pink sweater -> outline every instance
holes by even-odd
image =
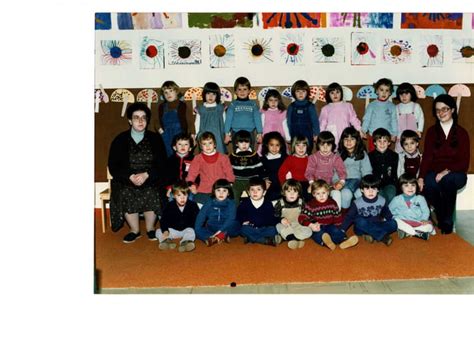
[[[186,181],[195,182],[196,178],[200,175],[200,183],[197,189],[199,193],[212,193],[212,186],[216,180],[223,178],[228,180],[230,182],[235,182],[235,177],[228,156],[220,153],[215,153],[219,155],[214,163],[209,163],[204,160],[203,153],[199,154],[192,160]]]
[[[330,103],[324,106],[321,111],[319,118],[320,126],[320,131],[329,131],[335,136],[336,140],[336,145],[338,145],[339,141],[341,135],[343,130],[351,125],[357,130],[361,130],[361,122],[357,116],[354,109],[352,104],[347,102],[339,102],[337,103]]]
[[[343,161],[340,156],[333,153],[327,156],[323,156],[318,150],[310,156],[308,162],[307,168],[305,174],[306,179],[309,181],[313,180],[322,179],[331,185],[332,185],[333,175],[334,177],[334,171],[337,171],[340,180],[345,180],[347,176],[346,169]]]

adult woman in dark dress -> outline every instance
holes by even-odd
[[[437,97],[433,103],[433,114],[437,121],[426,133],[423,155],[420,168],[418,183],[429,204],[433,206],[438,220],[438,226],[443,234],[450,234],[453,230],[453,214],[455,210],[457,191],[465,186],[467,181],[467,172],[470,161],[470,140],[468,132],[458,124],[458,116],[455,98],[445,94]]]
[[[162,165],[166,158],[163,141],[158,134],[147,130],[147,126],[150,121],[151,111],[144,103],[132,103],[126,111],[130,129],[119,134],[112,142],[109,153],[108,167],[113,178],[111,184],[111,198],[110,207],[111,211],[112,231],[117,231],[121,228],[126,220],[130,228],[130,232],[122,239],[126,243],[131,243],[141,236],[139,226],[139,213],[143,212],[145,220],[148,239],[156,240],[154,225],[161,210],[161,205],[159,191],[159,182],[161,175]]]

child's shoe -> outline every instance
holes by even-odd
[[[282,236],[281,238],[280,234],[276,234],[274,237],[275,246],[279,245],[282,241]]]
[[[392,239],[390,235],[390,234],[386,233],[388,234],[385,234],[383,238],[382,237],[381,242],[383,242],[386,246],[390,246],[393,240]]]
[[[403,239],[407,237],[408,235],[407,233],[399,229],[397,229],[397,231],[399,239]]]
[[[293,250],[295,250],[299,248],[299,242],[296,240],[290,240],[288,243],[288,247]]]
[[[305,243],[303,240],[299,240],[297,241],[298,243],[298,248],[300,249],[304,247]]]
[[[354,246],[357,245],[358,241],[358,237],[355,235],[353,235],[341,243],[339,246],[342,249],[346,249]]]
[[[362,235],[365,241],[367,241],[369,243],[373,243],[374,240],[372,236],[364,234],[365,235]]]
[[[176,243],[174,243],[169,237],[159,244],[159,249],[162,250],[171,250],[176,248]]]
[[[195,249],[195,245],[194,242],[190,241],[185,241],[181,242],[179,247],[178,250],[178,251],[182,253],[183,252],[189,252]]]
[[[335,250],[336,246],[332,240],[331,236],[327,233],[324,233],[322,236],[322,240],[325,245],[332,251]]]
[[[206,245],[209,247],[214,245],[218,243],[218,239],[216,237],[212,236],[210,237],[206,240],[205,241]]]
[[[417,237],[426,241],[427,240],[429,239],[429,233],[426,232],[422,232],[416,231],[416,237]]]

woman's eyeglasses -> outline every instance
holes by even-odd
[[[443,114],[449,111],[450,110],[452,109],[449,107],[443,107],[439,109],[434,110],[436,111],[436,114]]]

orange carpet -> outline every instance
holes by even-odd
[[[232,281],[238,284],[263,284],[391,280],[406,279],[427,279],[453,277],[474,276],[474,247],[455,234],[449,235],[437,235],[426,241],[414,238],[399,240],[395,232],[393,244],[389,247],[379,243],[370,244],[361,240],[357,246],[343,251],[338,248],[333,252],[308,240],[304,248],[295,251],[289,250],[285,243],[277,247],[252,244],[244,245],[241,238],[234,239],[231,243],[208,247],[198,240],[196,250],[188,253],[180,253],[176,250],[172,251],[159,251],[157,241],[150,242],[144,234],[133,244],[124,244],[121,239],[128,231],[127,226],[117,233],[113,233],[108,229],[102,234],[100,219],[100,211],[96,210],[95,257],[98,288],[147,288],[170,287],[209,286],[229,285]]]

